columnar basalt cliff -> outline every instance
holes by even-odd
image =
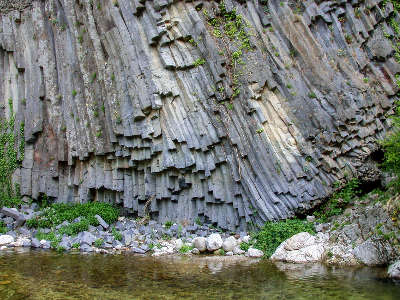
[[[395,34],[387,22],[391,16],[399,19],[390,3],[379,0],[298,1],[254,0],[243,1],[91,0],[6,1],[0,0],[0,85],[1,117],[9,117],[12,109],[16,113],[15,132],[24,124],[25,144],[22,166],[14,173],[14,181],[20,184],[22,195],[37,199],[44,194],[60,202],[106,201],[121,204],[128,212],[142,216],[148,213],[158,221],[206,219],[224,228],[234,229],[274,219],[286,218],[312,207],[330,194],[332,184],[349,174],[373,181],[379,175],[372,158],[379,140],[390,127],[387,116],[393,113],[394,96],[397,92],[395,73],[400,72],[400,66],[396,63],[390,37]]]

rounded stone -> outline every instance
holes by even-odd
[[[206,246],[208,251],[214,251],[220,249],[222,246],[223,242],[221,237],[220,234],[216,233],[212,234],[206,239]]]

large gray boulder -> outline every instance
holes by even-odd
[[[25,215],[20,212],[15,208],[11,208],[3,207],[0,211],[1,213],[14,219],[15,221],[15,227],[18,227],[23,225],[27,219]]]

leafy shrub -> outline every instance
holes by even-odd
[[[303,232],[315,233],[312,224],[308,222],[302,220],[296,219],[290,219],[276,222],[269,222],[265,223],[264,228],[253,236],[256,241],[255,245],[254,243],[255,248],[259,249],[263,251],[265,256],[269,258],[274,252],[281,243],[287,239],[298,233]],[[243,247],[248,247],[245,244]],[[243,249],[241,245],[241,249]]]
[[[165,224],[164,224],[167,229],[169,229],[173,224],[173,222],[171,221],[166,221]]]

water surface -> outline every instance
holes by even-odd
[[[384,279],[385,268],[333,268],[318,264],[308,265],[276,264],[266,261],[256,261],[243,258],[203,257],[174,257],[156,258],[126,254],[116,255],[106,255],[58,254],[51,252],[28,251],[20,253],[2,251],[0,255],[0,299],[145,299],[314,299],[400,299],[400,286]]]

